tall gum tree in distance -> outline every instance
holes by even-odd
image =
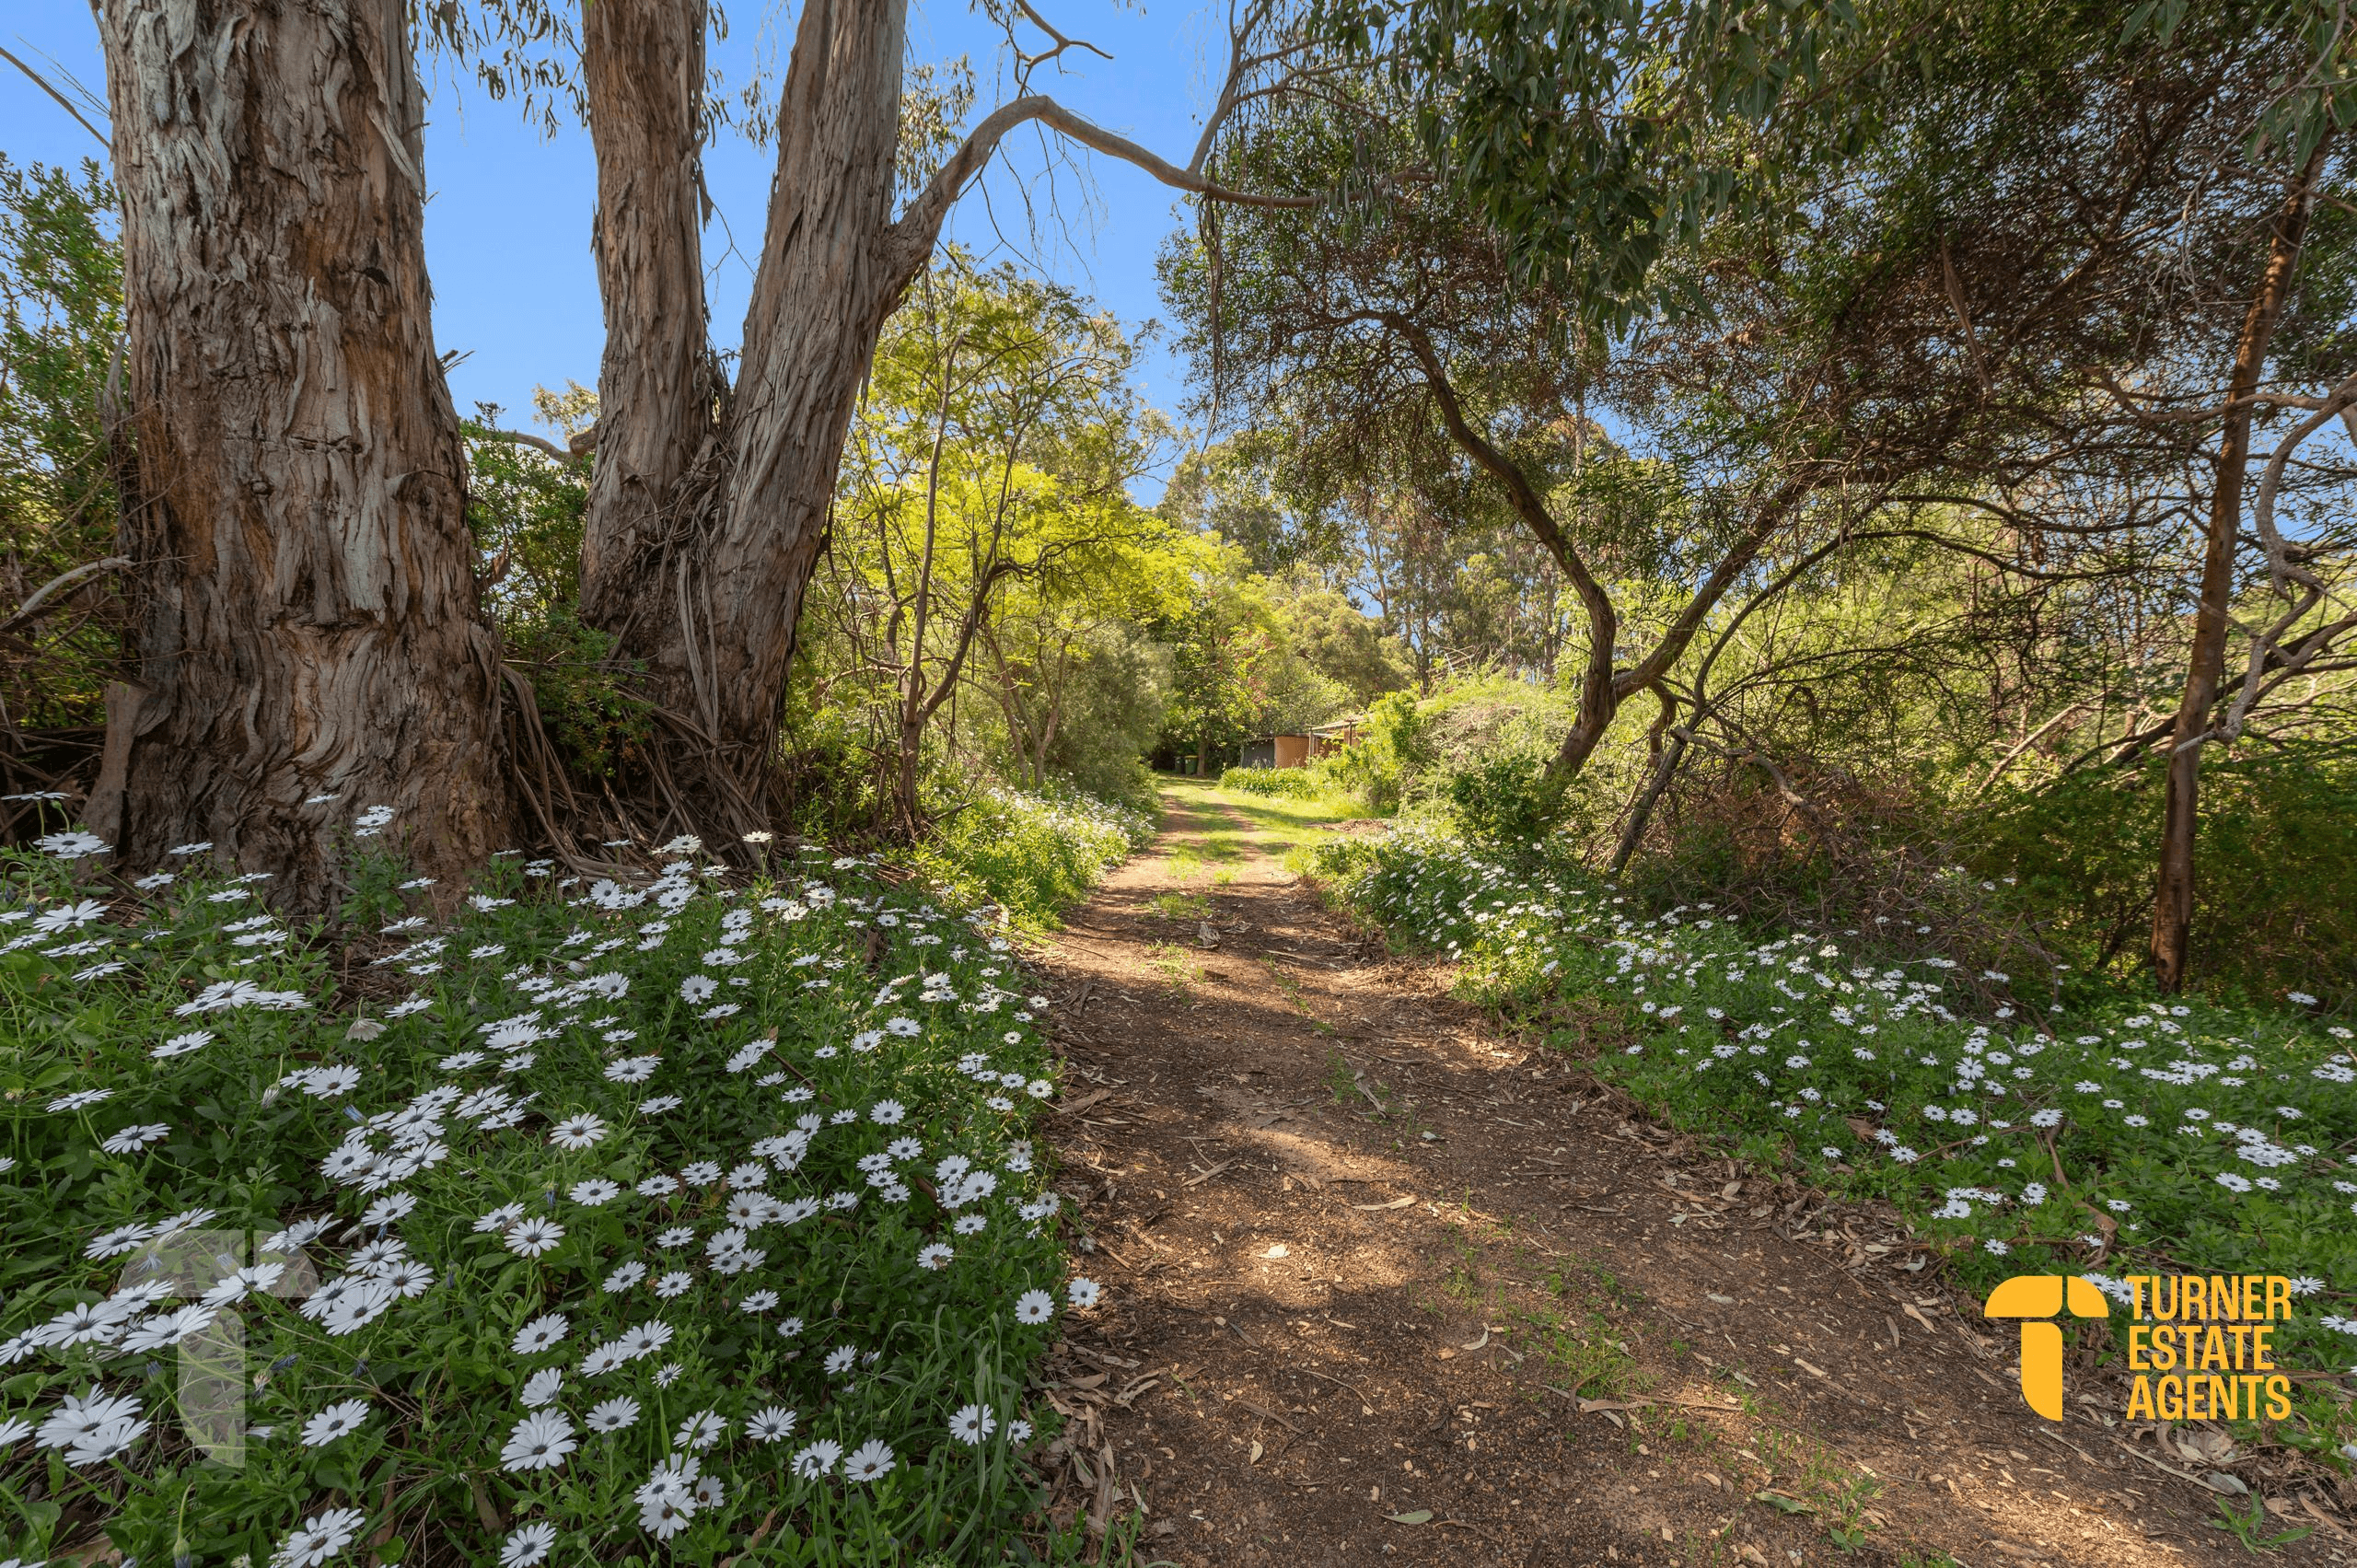
[[[332,901],[337,839],[355,809],[389,806],[423,868],[457,876],[498,846],[507,829],[496,641],[481,615],[467,527],[460,433],[432,341],[423,235],[422,100],[404,0],[293,0],[261,7],[205,0],[110,0],[100,14],[122,222],[128,335],[117,405],[134,450],[122,507],[137,674],[110,690],[107,749],[87,816],[133,865],[153,864],[180,843],[208,841],[226,863],[275,874],[274,893],[298,907]]]

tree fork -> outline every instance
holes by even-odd
[[[688,214],[701,210],[695,138],[683,131],[701,110],[691,74],[632,75],[639,49],[701,50],[702,6],[692,0],[600,0],[587,11],[584,61],[600,163],[600,280],[608,291],[609,355],[601,374],[598,473],[586,533],[582,601],[592,622],[619,635],[621,655],[644,664],[647,694],[697,740],[692,755],[670,757],[659,772],[697,795],[760,807],[765,789],[803,597],[824,544],[842,445],[884,322],[932,254],[946,215],[1014,129],[1033,122],[1206,199],[1284,207],[1314,206],[1321,198],[1258,195],[1224,189],[1202,172],[1219,127],[1246,102],[1241,75],[1289,61],[1292,46],[1255,55],[1234,37],[1228,84],[1185,168],[1080,119],[1048,97],[1026,93],[986,115],[896,221],[891,211],[906,33],[906,0],[810,0],[801,10],[780,104],[777,161],[733,391],[697,393],[684,367],[709,361]],[[652,344],[669,368],[655,376],[633,366],[632,343]],[[707,431],[717,459],[679,460]],[[622,222],[624,197],[650,206],[655,215]],[[1236,25],[1245,30],[1266,18],[1256,6]]]

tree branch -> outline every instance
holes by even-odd
[[[601,429],[600,424],[593,424],[572,437],[566,446],[561,447],[549,439],[527,432],[479,427],[472,433],[477,439],[529,447],[560,462],[569,462],[586,456],[597,446]]]
[[[103,572],[127,569],[134,563],[129,556],[113,556],[84,563],[58,575],[34,591],[16,612],[0,624],[0,636],[13,633],[34,619],[47,601],[57,593],[94,575]]]
[[[0,58],[15,65],[60,105],[79,123],[104,145],[110,145],[110,138],[94,125],[54,87],[44,77],[23,61],[4,48],[0,48]]]
[[[2270,581],[2277,588],[2287,590],[2292,581],[2321,593],[2324,585],[2302,565],[2292,561],[2284,542],[2273,523],[2276,497],[2290,459],[2297,447],[2326,423],[2357,407],[2357,376],[2352,376],[2337,387],[2317,409],[2282,438],[2264,469],[2252,510],[2252,520],[2265,553]]]

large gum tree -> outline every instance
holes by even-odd
[[[99,11],[120,192],[128,332],[113,395],[124,466],[122,540],[133,613],[133,675],[110,690],[108,745],[87,817],[135,865],[196,842],[239,868],[272,872],[288,902],[319,906],[333,898],[338,839],[354,808],[390,807],[424,868],[458,873],[497,846],[507,828],[497,645],[481,614],[463,508],[465,476],[459,432],[432,339],[424,242],[423,102],[405,0],[290,0],[257,6],[215,0],[108,0]]]
[[[773,747],[804,591],[819,558],[849,421],[886,319],[932,256],[946,216],[1016,129],[1028,124],[1140,168],[1171,187],[1217,201],[1299,207],[1306,197],[1261,197],[1223,189],[1205,174],[1222,126],[1272,88],[1300,56],[1295,44],[1269,41],[1269,6],[1252,5],[1234,16],[1226,80],[1189,160],[1180,166],[1090,123],[1028,86],[1033,68],[1084,45],[1064,37],[1027,4],[1003,8],[1007,27],[1045,40],[1036,52],[1018,54],[1016,96],[980,118],[896,213],[908,21],[905,0],[807,0],[802,10],[773,126],[777,162],[733,385],[714,369],[702,291],[700,151],[705,130],[702,52],[706,0],[593,0],[585,12],[583,87],[598,159],[598,263],[608,330],[582,584],[585,612],[643,672],[644,689],[671,739],[654,752],[669,801],[709,828],[759,825],[764,766]]]

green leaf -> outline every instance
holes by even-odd
[[[1388,1514],[1384,1516],[1387,1521],[1408,1525],[1421,1525],[1428,1523],[1434,1518],[1434,1512],[1429,1509],[1419,1509],[1397,1514]]]

